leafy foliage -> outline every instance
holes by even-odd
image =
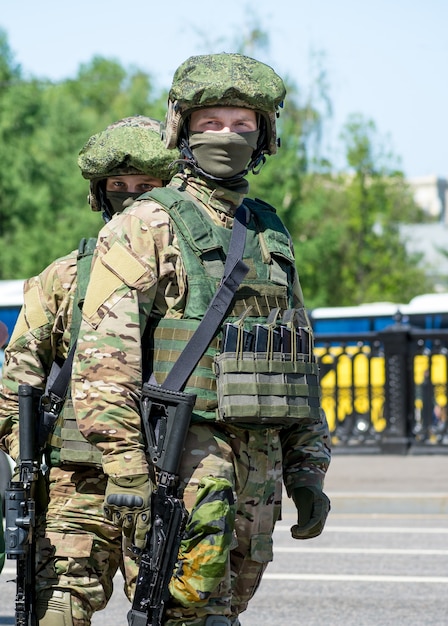
[[[82,236],[95,236],[102,224],[100,214],[90,212],[87,202],[88,182],[81,177],[77,164],[77,154],[89,137],[117,119],[139,113],[162,119],[164,115],[163,100],[153,98],[150,77],[136,69],[127,71],[114,61],[96,57],[88,65],[82,65],[75,79],[69,79],[57,84],[21,78],[20,70],[14,64],[4,37],[0,41],[0,71],[5,80],[0,95],[0,205],[0,279],[19,278],[37,273],[54,259],[77,247]]]

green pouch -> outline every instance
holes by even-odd
[[[317,363],[310,361],[308,355],[298,354],[295,361],[290,359],[290,355],[277,352],[268,355],[262,352],[223,352],[215,358],[214,366],[217,382],[218,404],[217,419],[226,423],[262,425],[268,427],[277,427],[288,426],[296,420],[304,418],[320,419],[320,389]]]

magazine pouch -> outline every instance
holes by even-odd
[[[278,310],[273,311],[264,325],[254,324],[250,330],[237,323],[232,325],[234,328],[223,328],[223,351],[215,357],[214,368],[216,376],[218,400],[217,419],[227,423],[261,425],[265,427],[287,427],[297,420],[307,418],[314,420],[320,419],[320,391],[318,367],[313,354],[312,332],[306,318],[301,318],[302,310],[291,309],[284,313],[281,323],[277,323]],[[240,332],[235,340],[235,326]],[[226,342],[226,337],[232,337],[230,343]]]

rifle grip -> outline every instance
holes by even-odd
[[[196,395],[167,389],[147,383],[144,383],[142,393],[142,408],[141,415],[146,434],[152,429],[154,437],[147,437],[148,452],[152,463],[161,470],[171,474],[177,474],[190,422],[193,409],[196,399]],[[163,421],[163,436],[159,436],[159,440],[155,441],[155,428],[158,420]],[[149,441],[154,438],[154,442]]]

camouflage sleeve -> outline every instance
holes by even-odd
[[[75,280],[76,264],[76,252],[56,261],[44,270],[41,274],[26,281],[24,287],[24,303],[5,353],[5,360],[3,368],[2,386],[0,392],[0,446],[15,459],[18,455],[18,405],[17,392],[19,384],[28,384],[40,388],[44,388],[47,376],[55,357],[66,358],[68,343],[72,301],[72,284]]]
[[[285,487],[289,495],[296,486],[317,486],[322,489],[325,475],[329,465],[331,456],[330,447],[330,438],[328,426],[324,411],[321,410],[320,420],[316,421],[311,419],[302,419],[295,425],[285,430],[281,431],[280,435],[282,443],[283,457],[283,471]],[[293,285],[293,297],[296,307],[304,307],[304,300],[299,278],[296,270]]]
[[[100,232],[83,309],[83,316],[74,363],[72,396],[79,429],[88,440],[102,450],[104,471],[109,475],[128,475],[148,472],[141,429],[138,404],[142,380],[142,362],[141,339],[149,314],[169,301],[160,291],[162,284],[168,295],[165,279],[175,273],[176,254],[172,246],[173,237],[167,214],[154,202],[142,201],[111,220]]]
[[[283,454],[283,473],[285,486],[288,494],[297,486],[315,486],[323,488],[325,474],[330,463],[331,454],[330,449],[330,436],[327,421],[324,413],[321,409],[320,420],[304,419],[299,420],[297,425],[292,426],[280,432]]]

